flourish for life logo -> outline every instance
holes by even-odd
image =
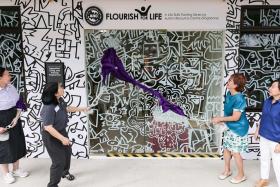
[[[149,10],[151,7],[151,6],[150,4],[147,8],[143,6],[142,6],[140,10],[139,9],[135,9],[135,11],[139,13],[141,15],[141,19],[148,19],[148,14]]]
[[[87,8],[85,12],[85,19],[87,23],[93,26],[96,26],[100,24],[103,20],[103,14],[101,10],[97,7],[96,6],[92,6],[88,8]]]
[[[118,10],[116,13],[115,11],[111,12],[106,12],[105,10],[104,19],[107,21],[117,21],[136,20],[162,20],[162,13],[160,13],[150,12],[151,6],[152,5],[146,6],[148,7],[143,6],[138,9],[134,9],[134,11],[127,11],[123,12],[123,10]],[[92,26],[96,26],[100,24],[103,20],[103,13],[99,8],[95,6],[90,6],[92,7],[87,8],[85,12],[85,19],[88,24]]]

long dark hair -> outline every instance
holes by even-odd
[[[2,67],[0,67],[0,76],[1,78],[6,70],[6,68]]]
[[[44,105],[48,105],[52,104],[57,105],[58,103],[57,97],[54,95],[58,92],[59,84],[58,82],[50,82],[52,83],[47,83],[44,88],[42,95],[42,98],[41,98]]]

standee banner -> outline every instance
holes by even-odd
[[[58,82],[63,84],[62,85],[65,87],[65,79],[64,70],[65,68],[64,63],[45,63],[45,69],[46,79],[46,83],[54,82]]]
[[[179,30],[224,30],[226,27],[226,12],[227,8],[226,1],[220,0],[190,0],[186,1],[180,0],[175,2],[173,1],[161,0],[163,1],[155,0],[150,1],[128,0],[122,0],[118,1],[112,0],[97,0],[93,1],[84,2],[84,13],[85,19],[84,28],[87,29],[156,29]]]

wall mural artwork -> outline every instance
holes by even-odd
[[[85,38],[86,48],[86,60],[88,81],[87,85],[90,97],[89,102],[90,105],[102,90],[100,61],[103,55],[103,51],[111,47],[115,48],[127,71],[133,78],[150,87],[159,91],[170,101],[181,107],[195,122],[199,119],[206,120],[220,112],[221,104],[220,100],[222,92],[221,88],[222,80],[221,70],[222,60],[223,32],[218,31],[206,32],[191,32],[147,30],[109,30],[105,31],[91,30],[86,30]],[[154,121],[153,113],[157,105],[157,99],[130,84],[118,80],[112,76],[106,82],[107,91],[100,98],[94,109],[94,113],[90,117],[90,139],[92,152],[108,152],[112,151],[141,153],[146,152],[205,152],[209,149],[218,150],[213,140],[215,133],[209,126],[204,135],[197,129],[192,131],[181,124],[170,124]],[[188,142],[188,136],[193,136],[192,142]]]
[[[43,145],[40,132],[41,128],[39,115],[42,105],[40,98],[45,81],[45,62],[58,63],[62,62],[66,65],[65,72],[66,77],[65,80],[65,101],[70,105],[77,106],[86,105],[86,97],[82,96],[85,91],[85,81],[83,56],[82,37],[83,31],[81,22],[83,21],[83,11],[82,2],[77,0],[50,1],[40,0],[32,0],[28,1],[22,0],[13,0],[13,5],[21,7],[21,24],[22,30],[25,76],[27,95],[27,100],[29,107],[27,112],[23,113],[23,118],[24,130],[26,138],[28,153],[27,157],[46,157],[47,153]],[[81,113],[70,114],[70,121],[68,125],[68,131],[70,138],[73,142],[72,148],[73,150],[72,155],[77,158],[88,158],[87,129],[87,118],[85,114]],[[12,60],[14,64],[19,64]],[[1,35],[1,38],[5,37]]]
[[[1,29],[8,28],[14,28],[20,29],[20,11],[19,7],[1,7],[0,16],[1,21],[0,24]]]
[[[20,7],[21,24],[18,20],[19,15],[10,9],[8,13],[0,9],[1,28],[21,25],[22,32],[0,32],[0,55],[1,65],[6,64],[14,76],[13,82],[20,91],[24,93],[25,86],[29,110],[22,115],[28,151],[28,157],[43,157],[47,155],[42,143],[40,131],[39,115],[42,105],[40,99],[43,86],[45,82],[44,63],[49,62],[63,62],[66,67],[66,91],[65,100],[70,104],[77,106],[86,104],[86,97],[81,97],[87,87],[89,104],[91,104],[101,89],[100,64],[103,50],[109,47],[114,47],[130,75],[145,84],[160,91],[170,101],[182,106],[192,118],[203,120],[215,115],[215,111],[221,111],[220,97],[207,97],[213,95],[214,89],[207,89],[207,84],[212,86],[208,88],[219,87],[221,65],[220,61],[224,61],[224,84],[231,73],[238,71],[239,53],[239,43],[245,41],[245,37],[269,38],[271,40],[276,37],[269,35],[256,35],[240,36],[239,30],[240,26],[241,5],[269,5],[271,0],[227,0],[228,9],[225,36],[225,42],[221,38],[222,32],[177,32],[136,30],[132,31],[114,31],[100,32],[87,31],[84,38],[83,19],[84,13],[83,1],[79,0],[48,1],[44,0],[9,0],[7,4]],[[75,139],[73,146],[73,155],[77,158],[89,158],[87,139],[90,133],[90,148],[92,152],[105,152],[109,151],[130,152],[170,151],[181,152],[216,151],[214,144],[215,134],[210,127],[205,131],[187,131],[186,126],[158,124],[154,125],[152,112],[157,104],[156,100],[148,94],[130,85],[110,77],[107,83],[107,90],[100,98],[93,110],[93,114],[89,116],[89,130],[87,126],[87,118],[83,113],[72,114],[68,130],[71,138]],[[247,112],[247,116],[250,120],[250,138],[254,132],[255,124],[260,118],[260,113]],[[257,158],[258,154],[257,142],[252,139],[246,158]],[[278,58],[278,49],[270,47],[272,58]],[[274,24],[275,19],[263,19],[262,23],[268,25]],[[225,44],[225,58],[221,59],[218,51],[221,50]],[[255,55],[259,58],[268,58],[268,52]],[[277,10],[269,13],[263,11],[263,16],[277,14]],[[84,66],[84,45],[86,49],[86,73]],[[268,60],[267,67],[280,66]],[[256,81],[252,86],[262,86],[261,82]],[[191,142],[186,141],[190,136],[194,137]],[[18,42],[22,39],[23,44],[22,49]],[[17,54],[19,57],[23,51],[23,58],[17,58]],[[207,57],[207,54],[213,55],[213,59]],[[210,150],[206,140],[210,141]],[[264,98],[266,93],[260,91]],[[248,68],[245,62],[243,68]],[[88,79],[85,83],[85,73]],[[253,99],[250,103],[256,103]],[[275,72],[274,76],[279,76]]]
[[[226,27],[226,32],[225,53],[225,83],[229,77],[229,75],[233,73],[238,71],[238,64],[239,60],[238,58],[239,54],[238,50],[239,48],[240,32],[241,6],[244,5],[269,5],[271,1],[267,0],[227,0],[227,4],[228,8],[226,22],[227,20]]]
[[[280,76],[280,64],[279,60],[280,58],[279,54],[280,50],[280,44],[279,40],[280,34],[243,34],[240,41],[240,63],[239,67],[241,72],[244,72],[249,82],[246,87],[246,94],[248,98],[248,104],[249,108],[256,109],[261,111],[262,103],[268,96],[267,90],[270,84],[272,79],[279,78]]]
[[[248,105],[250,109],[261,111],[262,103],[268,96],[267,90],[272,80],[280,77],[280,64],[279,60],[280,56],[279,39],[280,21],[279,16],[280,10],[280,6],[246,6],[242,8],[241,15],[241,27],[240,50],[240,60],[239,67],[240,71],[245,73],[249,83],[246,87],[246,94],[248,98]]]
[[[0,66],[6,67],[10,72],[12,76],[12,82],[13,84],[21,94],[25,98],[24,77],[24,66],[23,62],[22,41],[22,36],[20,24],[20,7],[11,7],[0,7],[0,62]]]
[[[269,6],[264,7],[266,8],[262,8],[258,7],[258,8],[253,7],[249,8],[249,7],[244,9],[244,12],[242,16],[243,20],[242,26],[246,28],[246,27],[250,28],[251,27],[270,27],[275,28],[280,27],[280,23],[279,18],[280,11],[279,7],[277,8],[268,8]]]

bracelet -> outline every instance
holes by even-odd
[[[12,128],[12,124],[10,124],[4,128],[6,128],[8,130]]]

